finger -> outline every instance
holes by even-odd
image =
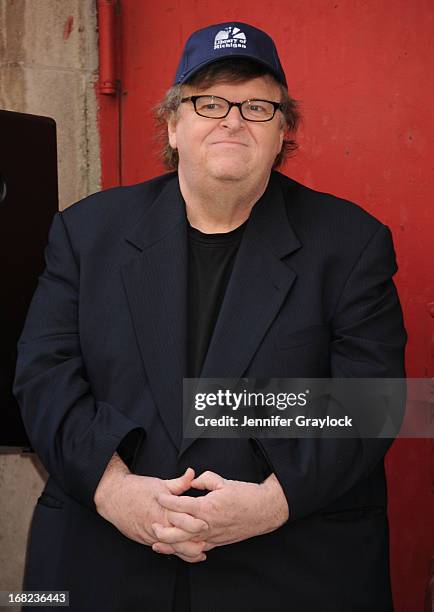
[[[201,553],[195,557],[187,556],[181,553],[177,553],[173,548],[173,547],[167,544],[159,543],[155,543],[152,547],[153,551],[158,553],[170,555],[175,555],[185,561],[190,563],[194,563],[198,562],[205,561],[207,557],[205,553]]]
[[[188,490],[191,486],[191,482],[194,478],[195,474],[194,470],[190,466],[181,477],[170,479],[164,480],[170,492],[175,495],[179,495],[184,492]]]
[[[196,517],[199,510],[200,504],[199,498],[195,498],[188,496],[182,496],[172,495],[164,493],[157,494],[157,500],[160,505],[165,508],[172,511],[184,513],[189,514]]]
[[[188,541],[192,538],[192,534],[176,527],[165,527],[159,524],[154,523],[152,526],[156,539],[160,542],[171,544]]]
[[[203,541],[197,544],[190,542],[181,543],[173,545],[158,541],[152,545],[152,549],[156,552],[163,554],[175,554],[184,557],[189,560],[194,558],[199,557],[203,554],[203,549],[205,545]]]
[[[177,556],[186,562],[191,563],[196,563],[200,562],[205,561],[207,557],[203,553],[194,558],[190,557],[188,557],[179,553],[176,553]]]
[[[197,542],[188,541],[184,542],[176,543],[172,545],[176,553],[177,554],[181,554],[189,558],[195,558],[203,553],[203,549],[205,545],[205,541]]]
[[[175,512],[168,510],[167,513],[167,519],[171,525],[172,525],[190,533],[191,534],[197,534],[207,530],[209,527],[208,523],[201,519],[196,518],[188,514],[179,512]]]
[[[157,552],[163,554],[176,554],[176,553],[173,547],[169,544],[164,543],[160,542],[157,542],[152,545],[153,552]]]
[[[216,473],[210,471],[206,471],[196,478],[190,483],[191,487],[203,490],[205,489],[210,491],[222,488],[226,481],[223,477]]]

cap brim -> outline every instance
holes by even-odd
[[[266,62],[263,61],[254,56],[247,53],[237,52],[239,53],[231,53],[215,58],[211,58],[196,66],[183,76],[183,78],[175,81],[174,85],[186,83],[190,78],[203,68],[214,63],[228,59],[241,58],[249,59],[263,66],[275,77],[277,81],[281,83],[286,87],[287,87],[286,77],[282,81],[281,75]]]

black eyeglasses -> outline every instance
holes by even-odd
[[[195,95],[181,99],[182,103],[190,101],[193,103],[195,112],[202,117],[218,119],[225,118],[229,113],[233,106],[238,107],[241,115],[246,121],[263,122],[272,120],[277,109],[281,109],[281,104],[277,102],[259,99],[251,99],[240,102],[231,102],[221,97],[210,95]]]

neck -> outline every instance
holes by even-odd
[[[210,176],[202,181],[190,180],[179,167],[178,172],[180,189],[186,205],[187,217],[191,226],[205,233],[219,233],[228,232],[238,227],[248,218],[253,207],[263,194],[268,184],[269,174],[265,179],[252,184],[242,181],[227,181],[213,180]]]

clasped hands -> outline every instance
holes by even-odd
[[[275,530],[288,519],[288,507],[284,493],[275,475],[271,474],[262,484],[225,479],[214,472],[206,471],[196,478],[193,468],[188,468],[182,476],[168,480],[132,474],[116,453],[109,463],[97,488],[94,499],[98,513],[127,537],[141,544],[151,546],[155,552],[176,555],[188,563],[206,560],[206,552],[217,546],[226,545]],[[209,491],[205,495],[197,497],[182,495],[191,488]]]
[[[188,562],[198,562],[206,559],[206,552],[217,546],[221,546],[241,541],[251,537],[273,531],[282,525],[288,518],[288,507],[282,488],[273,474],[262,484],[247,482],[228,480],[208,470],[195,479],[193,469],[188,468],[178,484],[186,488],[178,493],[173,494],[161,492],[157,496],[157,502],[165,511],[166,523],[152,522],[152,529],[158,541],[151,546],[155,552],[176,555]],[[206,495],[195,497],[179,495],[190,488],[209,491]]]

